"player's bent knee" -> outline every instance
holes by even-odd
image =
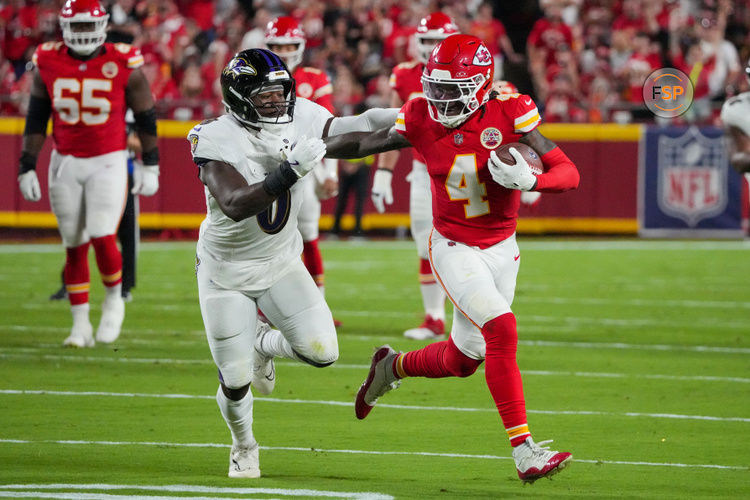
[[[242,361],[222,363],[219,367],[219,377],[222,387],[226,387],[231,390],[240,389],[250,384],[251,381],[252,367],[249,361]]]
[[[295,355],[302,361],[312,366],[320,368],[326,367],[332,365],[338,358],[338,352],[337,348],[335,352],[321,352],[320,355],[309,355],[303,354],[296,350],[294,350]]]
[[[445,357],[446,366],[452,375],[463,378],[471,375],[475,373],[477,369],[481,364],[482,360],[473,359],[467,356],[458,349],[451,340],[446,348]]]

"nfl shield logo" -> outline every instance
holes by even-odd
[[[675,138],[663,136],[659,137],[658,150],[658,160],[657,197],[659,208],[667,215],[681,219],[690,227],[695,227],[701,220],[718,215],[725,209],[728,200],[727,185],[727,170],[728,162],[725,146],[721,137],[711,138],[704,136],[697,127],[693,126],[681,136]]]
[[[460,133],[456,133],[454,136],[454,144],[457,145],[461,145],[463,142],[463,135]]]

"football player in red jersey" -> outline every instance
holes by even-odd
[[[281,57],[287,65],[296,83],[296,95],[310,100],[326,108],[329,112],[334,113],[332,98],[332,85],[326,73],[316,68],[301,66],[305,45],[305,35],[299,24],[298,20],[292,17],[282,16],[269,22],[265,36],[267,48]],[[302,208],[299,215],[298,226],[303,238],[303,258],[305,265],[321,291],[324,294],[324,267],[321,253],[319,249],[319,221],[321,213],[320,199],[326,199],[336,195],[338,190],[337,160],[325,159],[313,170],[313,176],[304,177],[305,189]],[[340,322],[335,320],[336,327],[340,326]]]
[[[432,222],[430,182],[423,156],[414,148],[413,153],[412,170],[407,179],[410,183],[409,213],[411,234],[415,241],[420,262],[419,267],[419,281],[425,316],[422,324],[418,327],[409,329],[404,332],[405,337],[420,340],[441,338],[445,332],[445,294],[435,279],[428,258],[428,240]],[[452,34],[458,33],[458,28],[449,16],[441,12],[435,12],[420,20],[415,36],[417,48],[417,60],[399,64],[393,70],[389,80],[392,88],[390,107],[400,107],[410,99],[423,96],[420,78],[433,48],[441,41]],[[377,169],[374,176],[371,194],[373,203],[379,212],[384,212],[385,205],[393,202],[391,184],[392,174],[399,157],[399,151],[390,151],[379,156]]]
[[[122,257],[116,243],[116,230],[125,205],[127,185],[127,165],[125,113],[128,107],[134,111],[136,128],[142,145],[142,166],[135,174],[133,194],[153,195],[158,189],[159,173],[155,110],[149,86],[139,68],[144,62],[139,50],[128,45],[105,43],[108,15],[98,0],[68,0],[61,10],[60,19],[64,42],[47,42],[37,48],[33,57],[35,67],[28,113],[26,119],[18,179],[20,190],[26,201],[41,200],[41,191],[35,168],[38,155],[45,141],[47,122],[52,115],[54,147],[49,165],[48,186],[50,201],[66,251],[64,278],[71,306],[73,325],[64,346],[91,347],[95,342],[89,316],[89,281],[88,248],[93,245],[97,263],[106,292],[95,341],[110,343],[118,338],[124,316],[124,303],[121,294]]]
[[[422,78],[425,97],[410,100],[402,107],[394,126],[371,133],[346,134],[326,140],[328,157],[362,157],[387,150],[412,146],[425,158],[433,193],[433,225],[428,248],[433,272],[455,306],[450,338],[411,352],[399,353],[388,346],[378,348],[372,360],[369,375],[358,392],[355,403],[356,417],[365,419],[379,397],[398,385],[401,378],[412,376],[430,377],[469,376],[485,361],[485,377],[513,449],[518,475],[526,483],[556,473],[569,463],[572,454],[553,451],[534,442],[528,427],[521,376],[516,360],[517,339],[516,320],[511,310],[520,260],[515,231],[521,191],[561,192],[578,187],[578,169],[559,148],[536,129],[541,119],[532,98],[521,94],[491,95],[493,64],[490,52],[478,38],[467,35],[451,35],[433,51]],[[517,141],[529,145],[542,157],[545,172],[535,177],[518,150],[510,149],[516,164],[504,164],[494,152],[500,145]]]

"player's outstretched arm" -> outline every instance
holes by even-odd
[[[750,137],[737,127],[731,126],[726,127],[727,134],[730,140],[730,163],[735,170],[740,173],[750,173]]]
[[[389,126],[373,132],[354,132],[326,137],[324,141],[326,145],[326,157],[344,159],[354,159],[363,158],[370,155],[411,146],[410,142],[403,136],[397,132],[394,126]]]
[[[580,175],[575,165],[555,143],[542,135],[539,130],[535,129],[519,138],[519,142],[526,144],[534,149],[540,156],[544,165],[544,173],[537,176],[537,181],[533,190],[540,192],[561,192],[575,189],[579,186]]]

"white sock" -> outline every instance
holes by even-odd
[[[430,283],[426,284],[420,284],[421,291],[425,313],[435,319],[445,320],[445,301],[446,297],[443,288],[437,283]]]
[[[85,304],[71,305],[71,312],[73,320],[73,325],[74,329],[77,325],[81,325],[81,326],[90,324],[89,315],[90,307],[89,303],[83,303]]]
[[[121,299],[122,284],[118,282],[118,284],[111,287],[105,287],[106,294],[105,297],[105,302],[113,300]]]
[[[238,401],[232,401],[226,397],[220,384],[217,392],[216,399],[222,415],[230,430],[232,437],[233,445],[246,447],[251,447],[255,445],[256,441],[253,435],[252,428],[253,416],[252,412],[253,406],[253,396],[249,389],[244,398]]]
[[[272,329],[263,336],[262,341],[256,345],[257,350],[262,354],[269,357],[281,357],[289,359],[297,359],[291,346],[278,329]]]

